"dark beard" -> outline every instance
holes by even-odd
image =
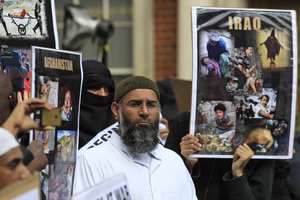
[[[157,120],[150,124],[152,125],[136,125],[135,121],[131,123],[131,122],[122,115],[121,114],[120,124],[122,128],[121,137],[124,143],[129,149],[130,152],[135,153],[147,153],[151,151],[155,148],[159,141],[158,136],[158,127],[159,121]]]

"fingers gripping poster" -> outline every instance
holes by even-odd
[[[198,139],[202,147],[200,151],[193,154],[194,157],[211,157],[228,158],[232,157],[234,150],[241,144],[246,143],[254,153],[254,158],[264,158],[283,159],[292,157],[295,120],[297,73],[297,56],[296,19],[295,12],[290,10],[229,9],[202,7],[192,7],[193,62],[192,101],[190,130]]]

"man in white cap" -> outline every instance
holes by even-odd
[[[220,58],[221,54],[225,54],[223,53],[229,54],[229,52],[227,49],[226,42],[220,37],[218,33],[214,32],[210,33],[209,34],[209,40],[207,43],[207,47],[208,55],[209,59],[212,59],[218,62],[220,61]]]
[[[21,180],[27,178],[30,174],[29,170],[27,169],[23,163],[23,155],[21,149],[19,148],[19,144],[11,133],[6,130],[7,129],[0,128],[0,181],[0,189],[4,188],[6,186],[18,180]]]
[[[0,128],[0,189],[14,182],[25,178],[31,175],[30,174],[29,170],[24,166],[23,161],[23,155],[19,146],[19,144],[15,138],[15,136],[18,132],[25,131],[32,129],[40,129],[41,127],[30,117],[31,113],[43,108],[44,108],[49,110],[53,108],[47,103],[39,99],[28,99],[18,103],[14,110]],[[22,93],[18,93],[19,99],[21,94]]]

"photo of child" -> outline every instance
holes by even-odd
[[[202,146],[203,147],[200,153],[218,153],[225,154],[232,153],[233,148],[232,147],[232,140],[235,134],[236,119],[235,112],[235,108],[233,104],[228,101],[210,101],[208,102],[201,102],[198,106],[198,112],[201,113],[203,120],[195,126],[198,128],[196,130],[196,134],[195,134]]]
[[[254,118],[266,118],[273,119],[274,115],[275,114],[271,114],[272,110],[271,111],[271,106],[269,104],[270,97],[268,95],[264,94],[265,95],[261,95],[259,98],[260,101],[259,102],[254,108],[255,114]]]

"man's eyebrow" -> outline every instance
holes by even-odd
[[[141,101],[143,100],[137,99],[131,99],[128,101]]]
[[[128,103],[131,102],[135,102],[140,103],[144,102],[144,101],[145,100],[137,99],[132,99],[128,101]],[[147,102],[159,102],[156,100],[149,100],[149,99],[145,101],[145,102],[149,103]]]

